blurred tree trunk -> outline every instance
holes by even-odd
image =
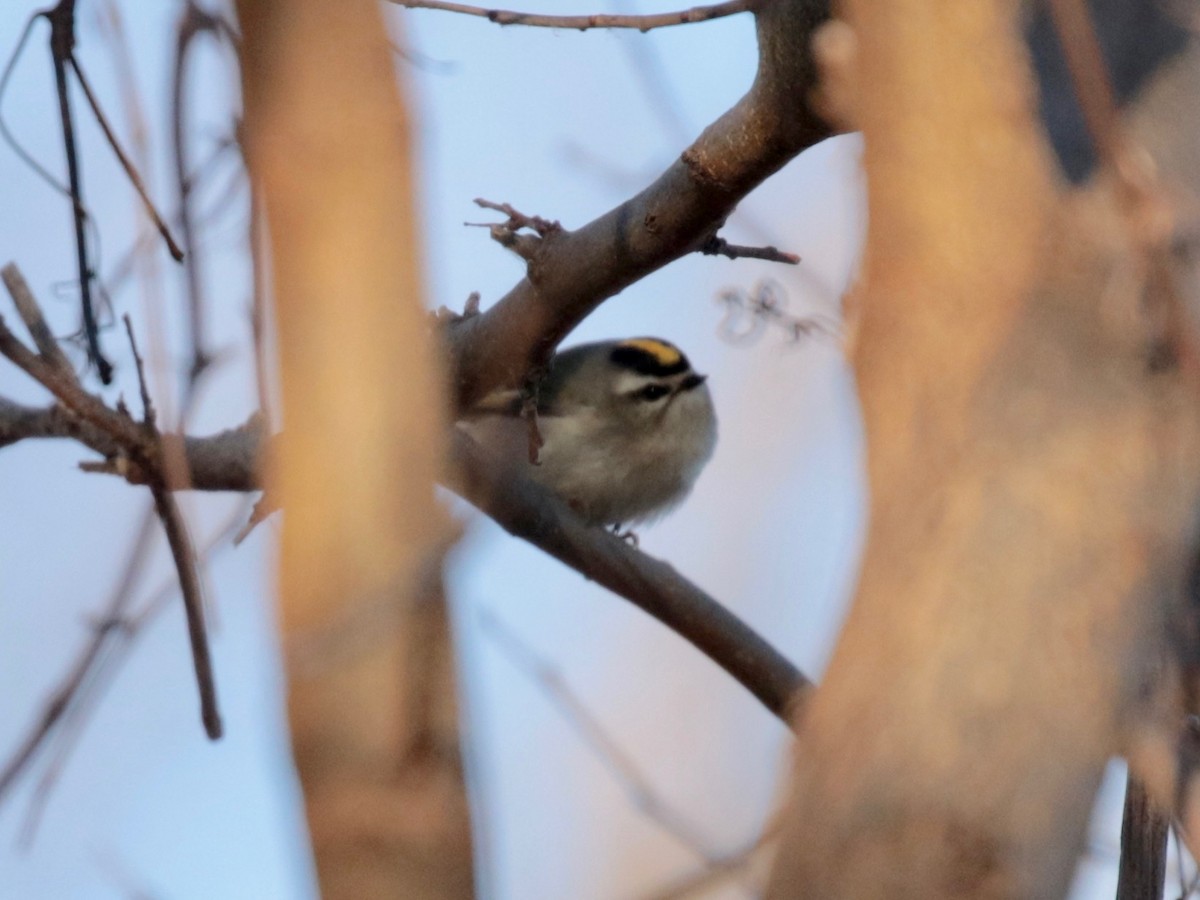
[[[867,436],[871,513],[864,563],[856,598],[827,674],[800,721],[794,790],[769,895],[774,898],[1056,898],[1065,895],[1084,841],[1094,793],[1109,755],[1123,751],[1161,655],[1168,609],[1179,597],[1192,543],[1200,472],[1199,405],[1191,324],[1173,329],[1145,252],[1155,237],[1110,183],[1069,194],[1055,173],[1034,113],[1035,94],[1019,34],[1020,4],[1006,0],[899,0],[889,3],[847,2],[857,39],[855,111],[864,134],[870,209],[865,269],[854,301],[862,319],[854,355]],[[1160,168],[1176,214],[1194,204],[1199,171],[1194,154],[1177,154]],[[1179,105],[1168,113],[1177,128],[1196,119],[1192,92],[1190,115]]]
[[[440,582],[440,555],[451,538],[445,516],[434,501],[433,483],[443,456],[444,401],[422,301],[421,250],[413,200],[411,139],[380,11],[371,0],[337,3],[320,0],[241,0],[238,10],[244,37],[242,65],[250,168],[268,217],[285,427],[272,466],[272,490],[285,510],[280,566],[281,616],[289,663],[289,716],[324,898],[450,898],[472,894],[471,844],[465,793],[456,747],[453,676]]]

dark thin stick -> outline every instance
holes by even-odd
[[[177,262],[182,262],[185,256],[171,234],[168,226],[152,202],[142,180],[132,162],[124,151],[104,114],[76,57],[72,54],[69,60],[87,100],[109,144],[165,243],[172,258]]]
[[[753,10],[755,6],[754,0],[734,0],[709,6],[700,6],[680,11],[648,15],[622,15],[600,14],[569,16],[544,15],[497,9],[491,9],[442,0],[391,0],[394,4],[405,8],[438,10],[485,18],[502,26],[515,25],[583,30],[602,28],[630,29],[646,32],[652,29],[703,22]]]
[[[195,551],[174,495],[167,487],[167,480],[160,474],[149,483],[157,513],[163,525],[178,573],[201,708],[201,716],[207,736],[213,741],[222,737],[223,729],[217,702],[215,682],[205,620],[203,595],[197,567]],[[144,412],[144,424],[150,432],[157,435],[154,410],[145,377],[144,364],[137,347],[130,319],[126,314],[124,320],[136,366]]]
[[[730,259],[745,258],[750,258],[782,263],[792,265],[796,265],[801,261],[798,255],[778,250],[775,246],[758,247],[729,244],[725,239],[713,235],[699,247],[699,252],[705,255],[720,255]]]
[[[144,362],[139,352],[129,315],[125,314],[123,320],[127,335],[135,362],[140,394],[143,406],[143,423],[151,430],[155,429],[156,415],[145,377]]]
[[[223,728],[217,702],[215,681],[205,622],[203,596],[196,566],[194,548],[173,495],[168,489],[156,484],[151,489],[159,516],[163,523],[179,577],[201,709],[201,716],[207,736],[213,741],[222,737]]]
[[[67,79],[67,64],[73,54],[74,44],[75,0],[61,0],[54,8],[44,14],[51,25],[51,37],[50,42],[68,170],[68,182],[71,197],[84,329],[89,359],[95,365],[102,383],[106,385],[112,383],[113,367],[101,351],[91,289],[92,271],[88,256],[85,231],[86,214],[82,199],[81,177]]]
[[[1142,783],[1131,774],[1127,780],[1120,843],[1120,862],[1116,900],[1160,900],[1163,895],[1166,873],[1166,854],[1169,817],[1155,806]]]

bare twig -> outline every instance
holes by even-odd
[[[561,233],[563,229],[560,223],[539,217],[523,214],[507,203],[499,203],[477,198],[474,203],[483,208],[502,212],[509,218],[503,223],[463,223],[472,227],[488,227],[492,239],[509,249],[527,261],[532,263],[541,248],[543,240]],[[535,233],[533,235],[521,233],[526,229]]]
[[[91,109],[119,163],[126,174],[167,247],[173,259],[178,262],[184,260],[184,255],[171,234],[168,226],[154,205],[141,178],[133,164],[122,148],[105,115],[76,57],[72,54],[69,60]]]
[[[194,186],[190,179],[186,127],[188,117],[185,103],[187,63],[189,51],[199,36],[209,34],[218,39],[231,39],[231,31],[222,19],[203,10],[192,1],[187,0],[178,27],[172,76],[171,101],[172,144],[179,204],[179,219],[182,237],[187,254],[185,272],[192,358],[190,368],[193,374],[200,373],[213,359],[205,346],[205,297],[201,276],[201,261],[198,256],[195,222],[191,202]]]
[[[109,409],[103,401],[85,391],[71,372],[64,372],[41,356],[34,354],[19,341],[0,317],[0,352],[55,395],[62,405],[104,436],[102,443],[110,457],[126,459],[136,467],[151,490],[175,559],[183,592],[206,732],[214,739],[220,735],[220,721],[216,709],[210,659],[204,630],[202,600],[191,543],[171,489],[186,484],[187,466],[173,476],[169,463],[173,454],[182,460],[186,451],[176,441],[165,447],[154,423],[154,412],[145,380],[144,365],[135,343],[128,317],[125,321],[137,367],[145,414],[144,423],[138,425],[125,413]],[[75,436],[82,437],[85,431],[81,428]]]
[[[98,621],[91,638],[73,666],[45,705],[39,719],[29,731],[25,739],[0,770],[0,803],[16,779],[32,761],[36,753],[51,736],[63,717],[67,713],[85,680],[91,672],[111,635],[121,621],[150,546],[154,516],[149,510],[143,518],[122,571]]]
[[[79,165],[67,75],[67,66],[73,55],[75,39],[75,0],[61,0],[56,6],[43,14],[52,26],[50,42],[68,171],[68,179],[72,208],[84,329],[89,358],[96,368],[101,381],[106,385],[112,382],[113,367],[100,349],[98,328],[92,297],[92,281],[94,274],[89,259],[85,230],[87,217],[82,198],[81,169]]]
[[[800,257],[795,254],[781,251],[773,246],[761,247],[746,246],[730,244],[723,238],[713,235],[699,247],[699,252],[705,255],[721,255],[730,259],[745,258],[750,258],[782,263],[796,266],[800,261]]]
[[[647,15],[622,15],[600,14],[568,16],[546,15],[480,7],[441,0],[390,0],[396,5],[407,8],[437,10],[484,18],[499,25],[515,25],[583,30],[602,28],[631,29],[643,32],[658,28],[703,22],[753,10],[756,5],[755,0],[734,0],[709,6],[700,6],[680,11]]]
[[[0,316],[0,353],[49,390],[65,408],[85,423],[138,458],[139,462],[153,450],[142,432],[129,418],[108,408],[102,400],[84,390],[72,373],[64,373],[57,367],[31,351],[17,338]]]
[[[31,828],[36,822],[40,805],[45,803],[70,749],[90,712],[94,712],[101,678],[121,664],[149,623],[168,608],[177,590],[178,581],[175,577],[165,581],[150,595],[143,608],[133,615],[126,614],[137,576],[141,573],[156,515],[152,507],[144,517],[130,554],[115,587],[86,644],[48,701],[24,740],[0,770],[0,804],[18,777],[33,763],[39,750],[52,740],[58,743],[57,756],[39,780],[27,818]],[[229,539],[244,517],[244,505],[240,505],[205,543],[201,556],[207,560],[216,552],[232,546]]]
[[[213,740],[220,739],[223,730],[217,702],[215,683],[205,621],[204,602],[194,548],[175,497],[168,487],[168,480],[162,473],[162,460],[165,454],[159,453],[158,460],[160,466],[149,485],[158,515],[163,525],[179,579],[201,708],[201,716],[207,736]],[[144,413],[143,424],[150,434],[158,438],[155,413],[146,381],[143,361],[138,349],[129,316],[125,316],[124,320],[136,366]]]
[[[15,264],[10,262],[0,271],[0,275],[40,354],[47,362],[64,373],[74,377],[74,371],[52,334],[29,286]]]
[[[177,569],[186,617],[203,723],[208,737],[214,741],[222,736],[223,728],[217,704],[215,682],[205,622],[204,604],[193,545],[174,496],[168,489],[160,484],[151,487],[157,511],[163,524]]]
[[[267,271],[265,267],[263,218],[260,199],[252,183],[250,193],[250,217],[248,229],[248,237],[252,266],[252,287],[250,316],[258,413],[269,423],[272,409],[270,369],[267,358],[267,318],[268,302],[266,296]]]

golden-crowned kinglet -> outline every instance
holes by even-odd
[[[647,521],[664,513],[686,497],[713,452],[716,439],[716,418],[705,376],[694,372],[686,356],[676,346],[654,337],[583,344],[558,352],[552,359],[537,392],[538,425],[543,442],[538,465],[528,465],[529,430],[521,416],[522,400],[515,391],[498,392],[486,398],[459,423],[488,453],[510,465],[522,465],[522,472],[557,493],[592,525],[622,525]]]

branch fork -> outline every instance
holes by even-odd
[[[134,481],[131,467],[136,466],[150,490],[174,558],[182,592],[200,700],[201,716],[207,735],[215,740],[224,732],[216,700],[215,684],[204,618],[204,605],[194,549],[172,488],[187,478],[183,473],[171,478],[173,457],[182,455],[165,452],[145,377],[144,364],[136,344],[128,315],[125,324],[136,364],[144,416],[140,422],[134,420],[122,401],[115,411],[86,390],[54,341],[39,305],[16,266],[9,263],[0,274],[32,336],[37,352],[30,351],[0,317],[0,353],[53,394],[64,411],[95,432],[88,444],[106,456],[106,463],[87,469],[94,471],[112,471]]]

